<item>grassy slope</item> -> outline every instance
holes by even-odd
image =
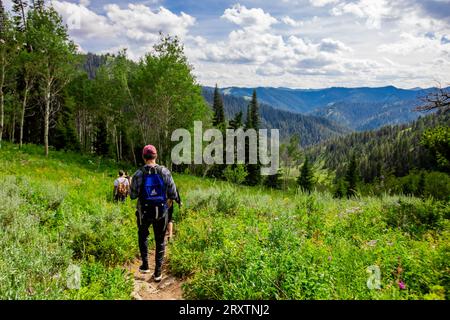
[[[337,201],[326,194],[305,195],[234,186],[184,175],[175,175],[186,208],[176,212],[176,240],[171,246],[169,262],[173,273],[190,278],[184,292],[189,298],[242,299],[401,299],[444,298],[449,291],[449,206],[406,197],[367,198]],[[8,145],[0,153],[0,203],[0,298],[128,299],[132,288],[132,283],[120,266],[137,255],[136,232],[133,204],[115,205],[109,201],[111,186],[117,166],[73,154],[52,152],[49,159],[44,159],[40,148],[28,145],[22,153]],[[70,263],[82,266],[82,290],[67,290],[65,271]],[[366,269],[371,266],[379,266],[381,273],[381,290],[369,290],[366,285],[370,275]],[[399,290],[398,280],[406,283],[406,290]]]

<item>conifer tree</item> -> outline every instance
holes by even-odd
[[[419,180],[416,192],[416,196],[421,197],[423,197],[425,194],[425,185],[426,183],[425,178],[425,174],[423,171],[420,173]]]
[[[258,130],[260,129],[260,119],[259,108],[259,104],[257,100],[257,94],[255,89],[253,92],[253,94],[252,99],[250,105],[250,112],[251,124],[253,129]]]
[[[303,191],[310,193],[313,189],[314,183],[314,179],[312,169],[308,159],[308,157],[306,157],[303,165],[301,171],[300,175],[297,181],[298,185],[300,186]]]
[[[345,180],[347,185],[347,197],[351,197],[355,195],[356,195],[358,178],[357,167],[356,157],[353,155],[351,159],[345,176]]]
[[[267,187],[274,189],[282,189],[283,182],[282,179],[283,174],[282,169],[279,169],[276,174],[267,176],[264,181],[264,185]]]
[[[252,120],[251,115],[251,107],[252,106],[248,105],[247,110],[245,126],[245,129],[249,129],[253,128]]]
[[[243,127],[243,115],[242,111],[241,111],[237,113],[234,118],[230,121],[229,125],[231,129],[236,130]]]
[[[96,123],[96,131],[95,135],[94,148],[97,155],[104,156],[108,155],[109,151],[108,144],[108,137],[106,124],[104,119],[103,118],[99,118]]]
[[[334,197],[337,198],[344,198],[346,195],[346,185],[343,179],[339,179],[336,184],[334,193]]]
[[[259,105],[257,99],[256,90],[254,90],[252,100],[249,105],[247,113],[246,129],[253,129],[258,131],[260,124]],[[259,159],[257,157],[257,164],[247,164],[247,169],[248,175],[246,179],[246,183],[251,186],[254,186],[260,184],[262,179],[260,171],[261,167],[259,163]],[[249,155],[249,146],[246,140],[246,154]],[[259,135],[257,135],[258,139],[259,141]],[[257,149],[258,151],[258,144]]]
[[[213,104],[214,114],[213,124],[215,127],[219,127],[223,125],[226,121],[224,107],[222,97],[218,88],[217,83],[215,88],[214,95],[214,100]]]

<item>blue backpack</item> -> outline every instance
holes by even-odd
[[[148,172],[145,167],[141,169],[144,175],[143,176],[143,180],[141,194],[140,198],[141,204],[141,210],[144,216],[152,220],[157,220],[163,217],[167,210],[167,198],[165,190],[165,186],[163,178],[161,174],[161,167],[157,166],[154,167],[150,167]]]

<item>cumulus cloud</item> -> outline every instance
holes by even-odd
[[[301,21],[297,21],[288,16],[286,16],[282,18],[282,22],[287,25],[295,28],[303,26],[303,22]]]
[[[208,44],[208,46],[197,52],[196,57],[201,61],[207,63],[225,64],[234,65],[238,68],[253,66],[256,74],[260,76],[275,77],[292,74],[299,75],[342,75],[348,68],[353,73],[358,66],[350,64],[352,49],[341,41],[327,37],[318,41],[313,41],[294,35],[284,37],[275,30],[271,28],[269,23],[255,23],[263,19],[254,19],[250,22],[243,23],[241,17],[236,17],[234,13],[230,19],[242,28],[230,32],[226,40]],[[280,20],[289,25],[301,25],[291,18],[287,16]],[[253,25],[264,25],[265,32],[255,35]],[[257,16],[262,17],[261,11],[254,9],[245,9],[252,12],[260,12]],[[231,11],[227,8],[223,16],[229,16]],[[359,66],[366,68],[361,62]],[[347,68],[344,64],[349,63]],[[246,12],[243,16],[248,16]]]
[[[80,5],[66,1],[52,1],[52,4],[56,11],[60,13],[68,27],[72,35],[80,40],[98,37],[107,37],[114,36],[118,30],[115,26],[111,24],[105,16],[99,15],[92,11],[85,6],[89,4],[87,1],[83,1]]]
[[[268,29],[274,24],[278,23],[278,20],[270,15],[260,8],[255,8],[247,9],[246,7],[239,4],[235,4],[230,8],[226,9],[223,15],[222,14],[222,18],[227,20],[241,27],[245,28],[249,28],[255,30],[263,31]]]
[[[197,19],[185,13],[175,14],[163,7],[153,10],[148,6],[141,4],[130,4],[126,7],[122,8],[115,4],[104,5],[105,15],[100,15],[89,9],[90,1],[86,0],[81,0],[79,4],[73,3],[66,1],[52,1],[53,7],[62,15],[63,19],[68,26],[71,34],[79,45],[84,47],[84,42],[91,42],[95,40],[95,45],[106,47],[98,50],[102,52],[107,49],[116,49],[129,48],[130,57],[137,58],[145,53],[143,49],[150,50],[153,44],[158,41],[160,32],[183,38],[187,36],[189,28],[195,25]]]
[[[340,16],[346,14],[351,14],[357,16],[355,17],[366,19],[366,26],[369,28],[380,29],[383,19],[393,18],[393,13],[389,4],[388,0],[360,0],[357,2],[341,3],[332,9],[331,13],[336,16]]]
[[[62,15],[69,27],[69,31],[82,52],[91,51],[99,53],[115,52],[128,47],[128,57],[137,60],[150,50],[158,40],[160,31],[181,37],[185,45],[185,50],[199,80],[204,84],[238,85],[299,86],[322,87],[332,85],[377,85],[394,84],[417,86],[435,80],[443,81],[450,71],[450,5],[450,0],[283,0],[262,9],[236,4],[223,9],[223,14],[208,17],[209,21],[222,19],[215,30],[210,29],[202,17],[197,18],[182,12],[175,12],[155,4],[164,2],[159,0],[140,1],[135,4],[121,5],[110,4],[104,6],[101,14],[89,8],[94,1],[53,0],[53,5]],[[297,9],[302,5],[301,16]]]
[[[144,5],[129,4],[126,9],[122,9],[117,5],[113,4],[105,6],[106,14],[109,20],[113,25],[118,27],[122,30],[126,30],[126,34],[128,38],[135,40],[154,41],[158,39],[158,33],[161,31],[182,37],[186,35],[188,28],[195,24],[195,18],[182,12],[178,16],[162,6],[155,12],[148,7]]]
[[[334,53],[335,52],[340,52],[338,51],[345,52],[343,51],[351,52],[353,51],[350,47],[346,46],[343,42],[336,40],[328,38],[324,38],[321,42],[319,47],[321,51],[330,52]]]
[[[400,34],[400,41],[390,44],[383,44],[378,47],[378,51],[384,53],[389,53],[397,55],[405,56],[409,55],[413,53],[418,54],[425,54],[432,57],[437,55],[446,56],[450,50],[450,42],[443,43],[441,39],[437,39],[436,37],[430,37],[426,34],[422,36],[417,36],[410,33],[404,33]]]

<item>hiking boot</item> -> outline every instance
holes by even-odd
[[[144,263],[139,267],[139,271],[142,273],[146,274],[151,272],[148,266],[149,265]]]
[[[161,282],[162,278],[161,272],[159,271],[155,271],[154,275],[153,273],[153,278],[155,282]]]

